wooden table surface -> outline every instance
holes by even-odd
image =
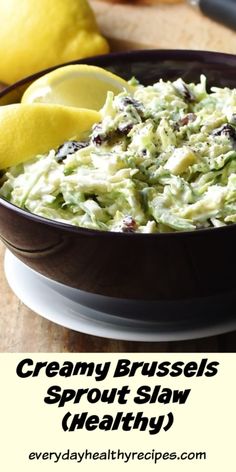
[[[59,326],[37,315],[23,305],[11,291],[7,284],[3,269],[4,247],[0,242],[0,352],[7,352],[227,352],[236,350],[236,332],[192,341],[151,343],[115,341],[82,334]],[[130,5],[110,5],[106,3],[90,0],[96,14],[100,28],[109,39],[114,49],[141,48],[147,47],[168,48],[183,48],[215,50],[236,53],[236,34],[223,26],[216,24],[185,4],[168,6],[169,5],[159,5],[155,7],[145,7]]]

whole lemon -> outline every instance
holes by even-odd
[[[26,76],[48,67],[65,62],[93,55],[106,53],[109,49],[107,41],[100,35],[92,9],[86,0],[0,0],[0,16],[1,20],[0,37],[0,81],[10,84]]]

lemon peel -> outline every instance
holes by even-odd
[[[51,66],[94,55],[107,53],[109,49],[108,43],[99,32],[94,14],[87,0],[41,0],[37,1],[27,0],[0,0],[0,16],[1,20],[0,37],[0,80],[9,84],[29,75]]]
[[[24,162],[34,157],[38,154],[43,154],[47,152],[51,149],[56,148],[65,141],[73,138],[78,140],[85,139],[93,124],[100,120],[100,114],[92,110],[69,107],[65,107],[60,105],[36,104],[13,104],[0,107],[0,169],[4,169]]]
[[[83,64],[79,64],[61,67],[43,76],[32,83],[25,92],[22,98],[22,103],[55,103],[70,106],[75,106],[92,109],[99,110],[104,104],[108,90],[111,91],[116,95],[124,90],[131,91],[131,86],[122,78],[100,67]]]

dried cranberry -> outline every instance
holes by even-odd
[[[228,124],[225,124],[213,131],[212,135],[215,136],[219,136],[223,135],[229,138],[231,138],[236,141],[236,131],[234,127],[227,123]]]
[[[92,135],[91,139],[92,143],[98,146],[101,146],[107,139],[107,137],[102,130],[102,128],[100,124],[94,126]]]
[[[182,79],[180,79],[176,82],[175,82],[174,86],[177,91],[183,97],[186,102],[190,102],[190,103],[195,101],[195,97],[194,95]]]
[[[134,125],[132,124],[134,123],[130,123],[123,125],[119,125],[118,129],[121,134],[128,135],[129,133],[132,129]]]
[[[144,112],[144,108],[142,104],[142,103],[135,99],[131,97],[123,97],[120,103],[120,109],[123,110],[128,106],[132,106],[138,113],[142,118]]]
[[[133,233],[137,229],[137,225],[135,219],[131,216],[128,215],[123,219],[122,224],[122,232],[129,233]]]
[[[139,102],[135,99],[131,97],[124,97],[122,101],[125,106],[131,105],[135,107],[136,108],[140,107],[141,106],[142,106],[140,102]]]
[[[68,141],[58,147],[55,156],[58,163],[64,162],[63,161],[69,154],[73,154],[80,149],[84,148],[84,147],[88,146],[89,143],[88,142]]]
[[[104,141],[105,141],[103,137],[101,136],[103,135],[97,134],[96,134],[92,136],[92,140],[93,144],[98,145],[96,146],[101,146]]]
[[[195,121],[197,117],[197,115],[193,113],[190,113],[188,114],[181,119],[178,124],[180,125],[178,126],[184,126]]]

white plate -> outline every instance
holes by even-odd
[[[7,250],[5,257],[5,271],[6,277],[11,288],[21,301],[32,310],[43,317],[64,327],[87,334],[109,338],[124,340],[148,342],[167,341],[175,341],[193,339],[225,333],[236,329],[236,316],[231,314],[224,313],[224,319],[209,319],[205,316],[183,323],[173,323],[147,322],[128,319],[107,314],[85,307],[63,295],[54,291],[48,283],[46,278],[42,276],[25,265]]]

